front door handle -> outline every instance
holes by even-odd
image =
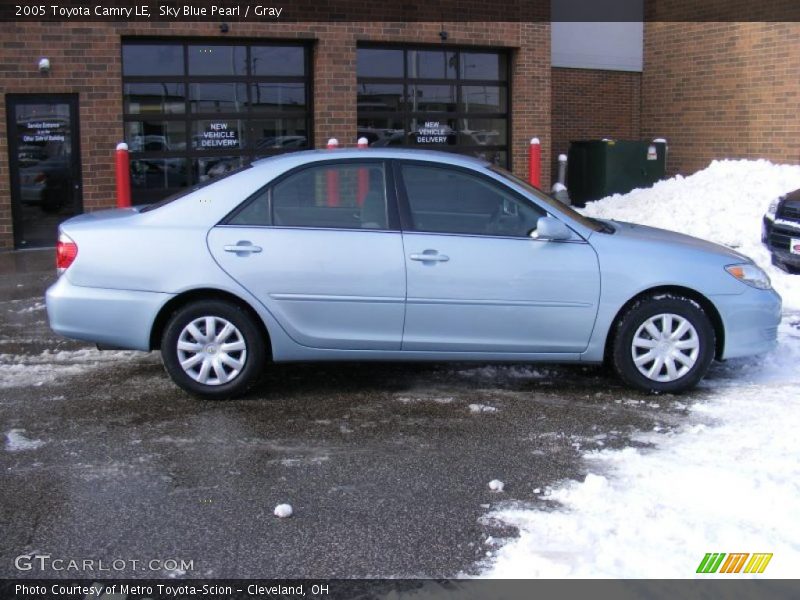
[[[434,250],[426,250],[422,253],[418,253],[412,254],[408,257],[412,260],[424,262],[446,262],[450,260],[447,255],[440,254]]]
[[[224,251],[236,253],[239,256],[244,256],[251,253],[258,253],[262,252],[262,247],[253,245],[250,241],[240,241],[235,245],[227,245],[223,246]]]

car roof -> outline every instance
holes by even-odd
[[[359,159],[363,158],[376,159],[397,159],[416,160],[476,168],[490,165],[487,161],[477,158],[449,152],[416,149],[412,148],[368,148],[362,149],[350,148],[348,149],[320,150],[310,150],[287,153],[256,160],[252,162],[252,167],[257,169],[264,168],[286,170],[300,165],[329,160],[342,159]]]

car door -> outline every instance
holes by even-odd
[[[560,242],[531,239],[530,234],[545,210],[494,179],[464,168],[411,161],[396,164],[407,273],[406,314],[402,349],[410,351],[439,351],[541,353],[575,353],[586,349],[596,317],[600,288],[599,265],[594,249],[576,234],[573,240]]]
[[[222,223],[211,230],[208,237],[210,251],[222,268],[267,307],[291,337],[300,344],[313,348],[399,350],[401,345],[405,292],[405,267],[395,205],[387,196],[386,165],[380,161],[341,161],[311,164],[291,172],[252,196]]]

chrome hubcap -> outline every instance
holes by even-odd
[[[699,355],[700,343],[697,331],[689,321],[679,315],[666,313],[652,316],[638,328],[633,338],[631,349],[633,361],[640,373],[652,381],[663,382],[671,382],[681,378],[689,372],[695,364]]]
[[[232,323],[220,317],[207,316],[194,319],[180,333],[177,344],[177,354],[179,362],[186,374],[199,383],[212,386],[220,385],[230,382],[240,374],[246,362],[247,350],[243,335]]]

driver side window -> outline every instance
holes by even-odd
[[[403,164],[401,168],[414,230],[424,232],[485,235],[512,237],[525,237],[536,228],[537,220],[546,214],[532,204],[519,199],[499,185],[453,168],[412,164]]]

